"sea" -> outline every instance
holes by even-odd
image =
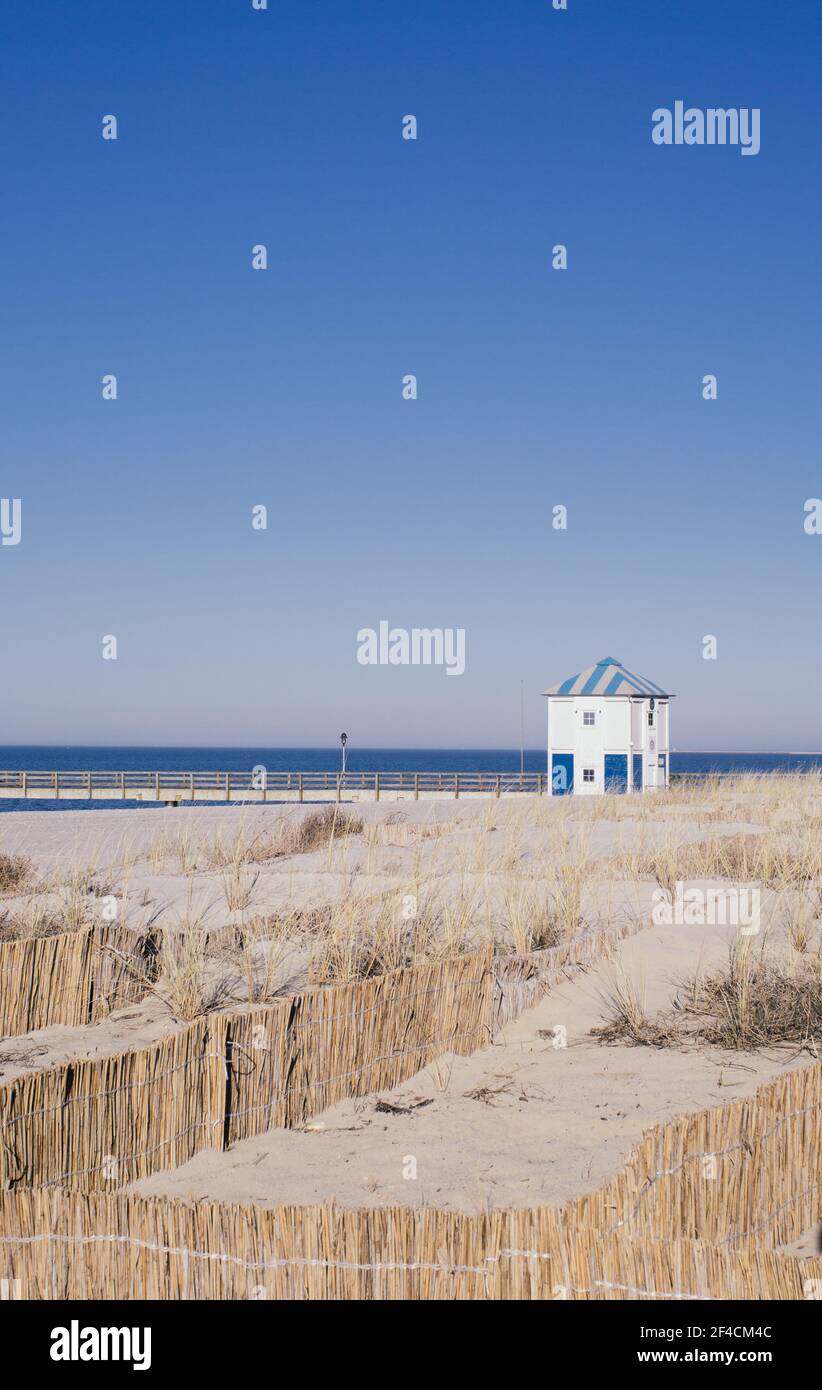
[[[9,746],[0,746],[0,770],[56,771],[248,771],[261,764],[270,771],[339,772],[341,765],[341,747],[337,748]],[[347,769],[350,773],[384,771],[463,773],[485,772],[517,773],[521,767],[520,749],[416,749],[360,748],[347,744]],[[822,769],[822,753],[740,753],[672,751],[669,757],[671,773],[754,772],[797,772]],[[141,803],[118,800],[25,800],[0,797],[0,814],[23,810],[135,809],[163,810],[162,803]],[[525,772],[545,772],[546,750],[526,748],[522,762]]]

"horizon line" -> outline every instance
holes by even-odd
[[[266,744],[262,742],[246,744],[214,743],[112,743],[102,744],[61,742],[57,743],[12,743],[0,745],[7,749],[83,749],[106,750],[131,749],[182,750],[186,749],[206,751],[226,750],[239,751],[254,751],[265,748],[269,751],[302,751],[339,753],[339,744]],[[548,750],[543,746],[523,748],[519,745],[358,745],[351,746],[350,741],[347,746],[349,757],[352,751],[372,752],[505,752],[518,753],[522,751],[543,754]],[[670,753],[707,756],[822,756],[822,750],[732,749],[715,748],[711,749],[671,748]]]

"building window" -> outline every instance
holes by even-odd
[[[583,783],[593,783],[595,780],[595,770],[592,768],[583,768]]]
[[[595,725],[595,712],[589,711],[585,711],[583,714],[583,726],[591,726]]]
[[[648,711],[647,720],[648,718],[648,726],[653,728],[654,724],[654,711]]]

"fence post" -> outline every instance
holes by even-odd
[[[501,778],[500,774],[496,774],[495,796],[499,799],[501,792]]]
[[[27,772],[24,770],[22,774],[22,788],[23,798],[26,798],[27,794]]]
[[[336,773],[336,801],[340,803],[341,797],[341,773]]]
[[[459,799],[459,774],[455,772],[454,779],[454,793],[455,799]]]
[[[299,802],[302,803],[303,799],[303,774],[301,771],[298,776],[299,798]]]
[[[190,798],[193,803],[194,798],[195,786],[195,781],[194,772],[192,771],[190,775]]]
[[[414,799],[417,800],[419,799],[419,774],[415,772],[414,777]]]
[[[91,800],[92,798],[92,774],[89,770],[86,775],[87,780],[88,792],[88,799]]]
[[[375,800],[378,802],[380,798],[380,773],[376,771],[375,776]]]

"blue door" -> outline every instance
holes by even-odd
[[[621,794],[627,792],[628,778],[628,759],[627,754],[606,754],[604,762],[604,779],[606,792]]]
[[[574,772],[574,755],[570,753],[552,754],[552,767],[551,771],[552,785],[552,795],[570,794],[573,790]]]
[[[667,770],[667,754],[660,753],[658,756],[658,765],[663,775],[661,781],[662,787],[667,787],[668,783]]]
[[[633,753],[633,790],[642,792],[643,784],[643,754]]]

